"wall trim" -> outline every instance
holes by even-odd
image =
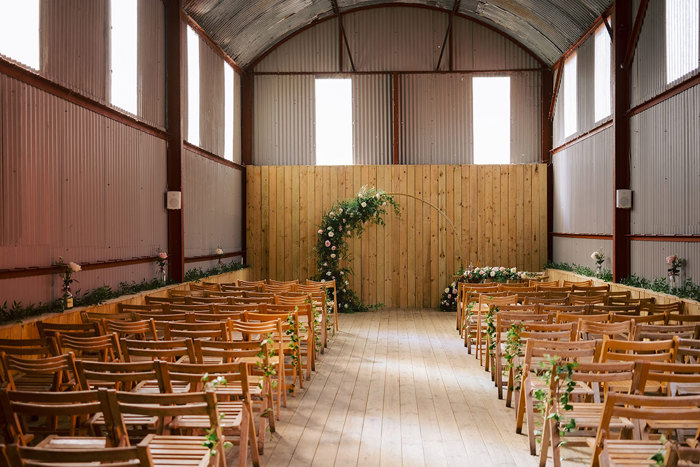
[[[634,116],[647,110],[656,105],[700,84],[700,73],[698,73],[681,82],[652,98],[630,109],[628,113],[630,117]]]
[[[641,241],[672,242],[700,242],[700,235],[635,235],[633,234],[629,236],[630,240],[635,241]]]
[[[607,120],[607,121],[580,135],[556,147],[551,150],[551,154],[553,155],[570,147],[584,140],[613,126],[612,120]]]
[[[194,145],[184,140],[183,144],[184,148],[198,155],[206,158],[216,162],[223,165],[233,168],[240,171],[244,171],[244,167],[242,165],[226,159],[202,148]]]
[[[148,123],[137,118],[77,92],[24,67],[4,58],[0,57],[0,74],[4,75],[52,95],[90,111],[143,132],[161,139],[166,140],[168,135],[165,130]]]
[[[427,74],[493,74],[497,73],[542,72],[543,68],[509,68],[505,69],[494,69],[478,70],[474,69],[452,70],[421,70],[393,71],[389,70],[385,71],[345,71],[341,72],[329,71],[299,71],[277,72],[251,72],[255,76],[296,76],[300,75],[327,76],[358,75],[382,75],[395,74],[404,75]]]
[[[614,236],[605,234],[583,234],[565,233],[553,232],[552,235],[554,237],[568,238],[591,239],[612,240]]]
[[[266,57],[273,51],[292,38],[308,29],[326,21],[337,18],[337,15],[329,15],[311,22],[293,31],[273,44],[252,60],[245,68],[252,70]],[[475,23],[498,34],[516,45],[540,64],[542,68],[550,67],[540,57],[522,43],[512,36],[492,25],[471,16],[458,12],[453,15]],[[343,15],[354,13],[360,11],[381,8],[391,8],[395,7],[414,8],[419,8],[442,12],[445,14],[451,14],[452,10],[431,5],[396,2],[398,3],[380,3],[345,9],[340,13]]]
[[[214,254],[212,255],[205,255],[189,257],[185,257],[185,263],[191,263],[204,261],[217,260],[219,259],[219,255]],[[222,254],[221,257],[222,258],[243,257],[245,252],[244,249],[240,251],[231,252]]]
[[[183,8],[182,15],[184,20],[198,35],[209,47],[213,49],[216,54],[232,67],[239,76],[243,74],[242,68],[236,63],[234,59],[229,56],[209,35]]]

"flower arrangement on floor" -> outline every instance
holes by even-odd
[[[482,267],[470,268],[465,271],[458,272],[459,277],[448,286],[442,294],[440,305],[441,311],[456,311],[457,303],[458,284],[463,282],[474,283],[491,282],[504,283],[510,280],[521,280],[527,278],[534,278],[537,274],[522,271],[518,271],[515,267],[511,268],[486,266]]]
[[[65,263],[62,257],[59,257],[58,262],[55,264],[62,269],[61,275],[62,281],[62,305],[64,309],[68,309],[73,308],[74,304],[73,294],[71,292],[70,287],[73,282],[78,282],[77,280],[72,278],[72,274],[75,273],[80,272],[82,269],[80,265],[72,261]]]
[[[685,265],[685,259],[679,258],[676,254],[666,257],[666,263],[668,266],[668,270],[669,285],[670,289],[676,289],[680,287],[680,272],[681,268]]]
[[[159,249],[158,254],[157,252],[156,260],[158,264],[159,270],[159,278],[164,285],[167,281],[167,277],[165,269],[168,257],[168,253]]]
[[[336,280],[337,299],[339,311],[348,312],[368,311],[371,307],[361,303],[359,297],[349,286],[349,281],[347,277],[352,271],[348,264],[352,260],[347,255],[347,239],[354,234],[359,237],[363,233],[365,223],[369,222],[379,225],[384,225],[383,217],[392,207],[395,214],[400,215],[399,208],[393,197],[382,191],[378,191],[374,188],[363,187],[356,197],[336,202],[322,218],[321,224],[317,232],[317,241],[314,249],[317,255],[317,265],[318,275],[313,279],[321,281]]]

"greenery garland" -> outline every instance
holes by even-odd
[[[379,225],[385,225],[383,217],[391,207],[396,215],[400,215],[399,207],[392,196],[383,191],[378,191],[374,188],[363,187],[356,197],[336,202],[322,218],[321,224],[317,232],[317,242],[314,248],[317,258],[317,267],[318,275],[314,280],[325,281],[336,280],[338,310],[344,312],[367,311],[372,308],[380,305],[369,306],[362,303],[357,295],[349,286],[348,274],[352,274],[352,270],[348,265],[353,259],[347,255],[347,239],[354,234],[359,237],[363,233],[365,223],[369,222]]]

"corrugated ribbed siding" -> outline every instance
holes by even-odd
[[[164,9],[163,2],[155,0],[139,0],[138,7],[139,27],[138,46],[139,100],[139,115],[146,121],[158,127],[165,127],[165,43]]]
[[[511,126],[510,130],[511,144],[511,163],[535,163],[541,160],[541,74],[536,72],[509,73],[511,85]]]
[[[353,138],[354,164],[391,164],[393,160],[392,147],[393,130],[392,123],[392,77],[388,75],[358,75],[352,76],[353,109]]]
[[[553,237],[553,260],[556,262],[563,262],[586,266],[595,269],[595,261],[590,257],[593,252],[601,250],[606,257],[603,268],[608,269],[612,269],[612,240],[589,239],[558,237]]]
[[[225,106],[224,91],[224,60],[210,48],[205,42],[200,40],[199,48],[200,60],[200,139],[199,146],[223,158],[224,150],[224,110]]]
[[[686,266],[682,271],[685,277],[692,278],[696,284],[700,281],[700,247],[698,243],[688,242],[633,241],[631,242],[631,272],[638,275],[651,279],[658,277],[667,277],[667,267],[665,262],[665,258],[670,255],[676,255],[687,260]]]
[[[338,19],[330,19],[295,36],[274,50],[254,68],[256,72],[288,72],[303,71],[332,72],[339,71],[338,28]]]
[[[315,135],[314,76],[296,76],[256,76],[254,84],[255,93],[254,100],[254,160],[256,165],[315,165]]]
[[[217,247],[221,247],[225,252],[238,251],[242,248],[242,214],[244,207],[242,201],[242,181],[243,173],[239,170],[227,167],[185,149],[183,160],[183,209],[185,232],[185,257],[214,254]]]
[[[681,234],[688,235],[700,233],[700,134],[700,89],[696,86],[631,118],[631,181],[634,192],[631,228],[634,234]]]
[[[613,164],[612,149],[613,131],[609,128],[591,137],[584,139],[570,147],[553,155],[554,194],[553,201],[554,231],[564,233],[612,234],[612,221],[613,211],[612,198],[613,194],[612,175]]]

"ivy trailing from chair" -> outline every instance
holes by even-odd
[[[522,342],[520,335],[523,329],[523,322],[512,323],[507,333],[504,349],[504,357],[507,363],[507,370],[513,372],[513,386],[509,389],[519,391],[521,386],[522,370],[522,362],[519,360],[522,355]]]
[[[320,227],[317,232],[317,242],[314,248],[317,258],[317,267],[318,275],[315,279],[321,281],[336,280],[337,299],[339,311],[348,312],[367,311],[380,305],[370,306],[363,304],[355,292],[351,289],[347,275],[352,274],[352,269],[348,266],[352,259],[347,252],[348,247],[347,240],[354,234],[359,237],[364,232],[364,224],[370,222],[377,225],[385,225],[384,217],[391,208],[396,215],[400,215],[399,207],[392,196],[383,191],[379,191],[374,188],[363,187],[356,197],[335,202],[327,213],[323,215]]]
[[[575,419],[571,418],[562,425],[564,411],[574,410],[570,397],[576,386],[576,382],[572,378],[574,369],[578,366],[577,362],[565,361],[557,356],[545,355],[545,359],[539,363],[540,370],[539,379],[547,384],[547,389],[537,389],[534,394],[536,401],[536,409],[544,415],[544,424],[550,420],[554,421],[554,429],[559,431],[560,436],[564,436],[576,428]],[[560,446],[566,445],[566,441],[561,441]],[[541,436],[537,440],[541,442]]]

